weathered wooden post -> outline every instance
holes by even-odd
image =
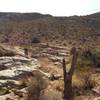
[[[77,58],[77,54],[78,54],[75,47],[74,46],[71,50],[71,54],[73,55],[71,66],[71,67],[69,71],[70,72],[66,72],[66,63],[64,58],[63,61],[63,69],[64,83],[64,99],[67,100],[73,100],[73,96],[72,85],[72,76],[74,72],[74,70],[76,66]]]

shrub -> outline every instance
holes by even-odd
[[[29,82],[27,90],[28,92],[28,94],[26,98],[28,98],[25,100],[39,100],[40,94],[41,96],[41,91],[46,87],[46,83],[44,79],[43,79],[41,75],[37,75],[37,76],[32,78],[31,81],[32,82]]]
[[[35,37],[32,38],[32,43],[40,43],[40,42],[39,38]]]
[[[90,90],[94,87],[95,87],[96,84],[95,81],[90,78],[90,74],[88,73],[89,74],[85,74],[83,78],[84,80],[84,84],[83,89],[86,90]]]
[[[93,50],[89,49],[91,50],[87,50],[81,53],[83,54],[80,56],[81,62],[83,64],[85,65],[83,66],[91,66],[100,67],[100,52],[95,51],[97,50]]]
[[[75,95],[80,95],[84,93],[86,93],[86,91],[90,91],[91,89],[95,87],[96,83],[94,79],[91,78],[91,74],[88,70],[88,72],[80,71],[82,72],[77,72],[73,77],[73,90]]]

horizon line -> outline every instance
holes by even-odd
[[[19,14],[26,14],[35,13],[43,15],[50,15],[56,17],[65,17],[78,16],[86,16],[98,13],[100,13],[100,11],[99,11],[92,13],[85,14],[81,14],[77,15],[79,14],[67,15],[55,15],[47,13],[35,12],[33,12],[29,11],[31,12],[25,11],[27,12],[14,11],[0,11],[0,13],[10,13],[14,14],[12,13]]]

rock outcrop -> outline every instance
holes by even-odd
[[[15,88],[16,90],[16,88],[18,89],[19,87],[19,90],[23,88],[25,88],[25,80],[29,79],[27,78],[30,77],[32,71],[37,69],[40,65],[38,61],[36,60],[38,59],[31,58],[33,59],[29,59],[24,57],[18,57],[14,56],[12,57],[0,57],[0,95],[1,95],[0,98],[0,100],[1,100],[2,97],[3,96],[5,97],[4,94],[11,92],[9,91]]]

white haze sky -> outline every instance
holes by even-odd
[[[50,14],[56,16],[64,16],[79,15],[85,15],[95,13],[95,12],[99,12],[100,10],[100,0],[0,0],[0,12],[37,12],[45,14]]]

